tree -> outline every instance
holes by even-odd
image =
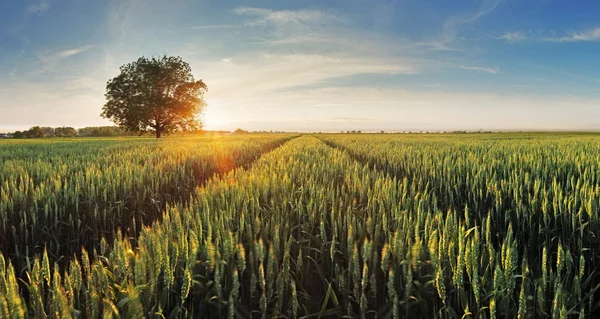
[[[34,126],[27,131],[25,133],[26,137],[31,138],[40,138],[44,137],[44,133],[42,129],[38,126]]]
[[[237,134],[244,134],[249,132],[240,128],[238,128],[232,133]]]
[[[206,84],[201,80],[196,81],[192,75],[190,66],[179,57],[172,57],[165,56],[158,58],[154,57],[150,58],[142,57],[131,63],[121,66],[119,75],[108,81],[105,94],[107,101],[103,108],[102,116],[111,120],[120,126],[131,132],[154,132],[157,139],[164,134],[177,131],[192,131],[197,130],[203,125],[199,118],[205,106],[204,95],[207,90]]]
[[[55,136],[58,137],[72,137],[76,135],[77,133],[77,131],[72,127],[66,127],[62,126],[64,127],[59,127],[55,128]]]
[[[83,137],[103,137],[124,136],[130,135],[133,133],[125,132],[122,127],[116,126],[103,126],[101,127],[87,127],[81,128],[77,130],[77,135]]]
[[[52,127],[40,127],[41,130],[43,134],[43,137],[55,137],[55,129]]]

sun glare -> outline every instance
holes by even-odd
[[[214,102],[210,102],[205,112],[204,117],[204,130],[229,130],[231,122],[230,123],[229,117],[226,110],[224,110],[223,105]]]

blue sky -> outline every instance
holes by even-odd
[[[117,75],[119,66],[145,55],[179,55],[190,64],[196,76],[208,84],[206,129],[295,130],[333,131],[346,130],[442,130],[463,129],[540,130],[600,130],[600,19],[600,2],[557,0],[397,0],[275,1],[108,0],[104,1],[57,0],[26,0],[0,2],[0,131],[24,129],[34,125],[79,127],[111,124],[99,116],[103,104],[106,81]]]

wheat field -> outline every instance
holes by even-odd
[[[599,235],[600,165],[600,139],[594,134],[501,134],[446,134],[250,134],[172,138],[154,140],[142,138],[0,141],[0,318],[470,318],[593,318],[600,315]]]

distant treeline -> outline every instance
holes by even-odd
[[[28,130],[22,131],[17,131],[5,134],[0,134],[0,137],[13,138],[41,138],[64,137],[105,137],[128,136],[132,136],[136,134],[128,132],[117,126],[83,127],[85,128],[76,129],[72,127],[48,127],[34,126]]]
[[[0,138],[39,138],[84,137],[108,137],[131,136],[138,136],[141,134],[129,132],[118,126],[110,126],[88,127],[77,129],[70,127],[53,127],[33,126],[29,130],[21,131],[17,131],[10,133],[0,133]],[[222,130],[206,131],[189,132],[178,132],[171,134],[176,136],[180,135],[199,134],[230,134],[233,132]],[[284,133],[280,131],[247,131],[239,128],[232,133],[240,134],[243,133]],[[146,133],[144,134],[150,136],[152,133]]]
[[[280,131],[268,130],[270,131],[264,130],[260,130],[250,131],[239,128],[238,128],[232,132],[226,131],[215,131],[218,132],[224,132],[238,134],[257,133],[290,133],[285,131]]]

